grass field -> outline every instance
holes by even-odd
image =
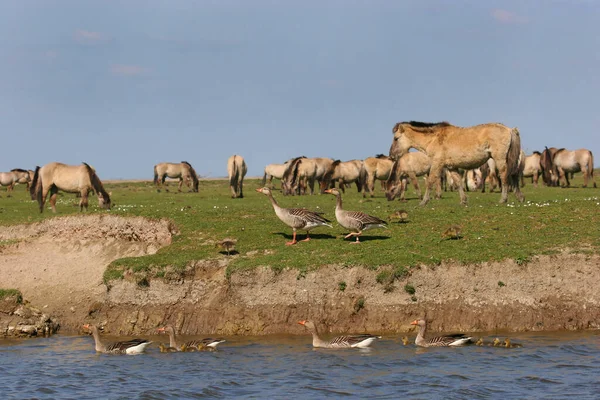
[[[113,207],[110,213],[114,215],[172,219],[182,233],[175,237],[171,245],[150,256],[117,260],[110,265],[105,274],[105,280],[119,279],[125,269],[153,276],[163,276],[170,271],[184,272],[190,261],[225,257],[214,245],[219,240],[229,237],[237,239],[237,252],[229,266],[229,273],[264,265],[275,269],[298,268],[300,276],[308,270],[329,264],[375,268],[386,265],[391,276],[402,274],[406,269],[419,264],[439,264],[443,259],[471,263],[509,258],[525,264],[533,255],[558,253],[566,249],[577,252],[598,253],[600,248],[600,189],[581,188],[581,175],[574,179],[572,189],[535,187],[529,183],[523,188],[526,198],[525,203],[517,203],[511,193],[508,204],[499,205],[499,193],[468,192],[468,206],[460,206],[456,192],[446,192],[441,200],[433,200],[425,207],[420,207],[411,188],[406,203],[386,201],[378,183],[375,198],[363,199],[354,188],[347,190],[343,198],[345,209],[362,211],[385,219],[396,210],[403,209],[408,212],[408,223],[390,223],[387,230],[378,229],[366,232],[361,238],[362,244],[354,245],[341,237],[347,232],[336,223],[334,214],[335,198],[330,195],[284,197],[278,190],[274,195],[282,207],[303,207],[324,212],[325,217],[333,221],[333,229],[325,227],[312,230],[313,241],[285,247],[285,242],[290,240],[292,231],[277,218],[266,196],[254,191],[261,184],[257,179],[245,182],[245,199],[231,199],[226,180],[201,181],[199,193],[178,193],[171,182],[171,192],[157,192],[151,182],[105,184],[106,189],[112,192]],[[27,197],[23,186],[19,186],[10,198],[3,192],[0,201],[0,225],[27,223],[55,217],[49,209],[40,215],[36,204]],[[57,203],[58,215],[78,214],[78,200],[71,194],[63,194]],[[457,240],[443,239],[442,234],[451,225],[460,225],[462,238]],[[108,212],[97,209],[97,200],[92,195],[89,213]],[[299,239],[303,238],[305,232],[299,232]]]

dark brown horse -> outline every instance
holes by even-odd
[[[421,205],[425,205],[429,201],[431,188],[437,182],[444,167],[452,171],[477,168],[490,158],[495,159],[502,186],[501,204],[507,202],[509,177],[518,176],[519,158],[521,149],[519,132],[517,128],[510,128],[500,123],[491,123],[468,127],[453,126],[447,122],[437,123],[427,123],[411,121],[397,123],[393,129],[394,137],[390,150],[390,157],[397,159],[407,152],[411,147],[428,154],[432,163],[427,186]],[[461,180],[458,184],[461,203],[466,205],[466,198]],[[517,186],[514,192],[519,201],[523,201],[524,197]]]
[[[88,208],[88,195],[91,190],[97,194],[100,208],[110,209],[111,201],[109,194],[105,190],[94,169],[84,162],[82,165],[68,165],[56,162],[52,162],[41,167],[36,167],[33,179],[30,188],[31,199],[38,201],[40,212],[44,212],[44,204],[49,193],[50,195],[50,202],[53,212],[56,212],[56,197],[59,190],[70,193],[77,193],[81,195],[79,206],[81,211]]]

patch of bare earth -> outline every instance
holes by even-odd
[[[0,247],[0,287],[19,289],[25,299],[59,320],[63,329],[68,331],[76,328],[88,313],[90,305],[103,300],[107,290],[101,279],[108,264],[117,258],[138,256],[155,253],[158,249],[171,243],[173,228],[168,220],[149,220],[141,217],[129,218],[107,215],[90,215],[88,216],[70,216],[48,219],[42,222],[26,225],[0,227],[0,239],[9,243]]]

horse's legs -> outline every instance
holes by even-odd
[[[454,182],[456,182],[457,188],[459,193],[460,203],[464,205],[468,204],[467,203],[467,199],[464,188],[464,177],[457,171],[450,171],[450,173]]]
[[[232,198],[236,198],[237,197],[237,193],[236,188],[237,182],[232,183],[234,184],[230,184],[230,189],[232,194],[231,196]]]
[[[179,178],[178,191],[181,192],[181,190],[183,183],[184,179],[183,181],[183,177],[181,177]]]
[[[409,176],[410,179],[413,186],[413,187],[418,195],[419,199],[423,198],[422,197],[421,189],[420,188],[416,174],[412,173],[410,173]]]
[[[243,176],[242,179],[238,181],[239,191],[239,198],[243,198],[244,197],[243,192]]]
[[[440,175],[442,171],[442,166],[435,166],[437,167],[432,166],[427,181],[426,189],[421,202],[420,203],[421,207],[425,205],[429,202],[430,198],[430,191],[434,183],[440,179]]]
[[[498,160],[500,161],[496,161],[497,171],[497,175],[500,181],[501,191],[501,196],[500,203],[506,203],[508,198],[508,169],[507,165],[505,161],[501,159]]]
[[[53,213],[56,213],[56,201],[57,197],[58,189],[57,187],[53,185],[50,189],[50,203]],[[45,197],[46,196],[43,196],[43,200]]]
[[[88,208],[88,194],[89,194],[88,190],[83,190],[80,192],[81,196],[80,202],[79,204],[80,208],[80,212],[84,211],[83,210],[84,207],[87,212]]]

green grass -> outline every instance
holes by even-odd
[[[11,297],[15,297],[18,304],[21,304],[23,300],[22,295],[22,294],[19,290],[15,289],[0,289],[0,301],[4,300],[6,298]]]
[[[359,246],[341,236],[347,232],[336,223],[334,215],[335,197],[328,195],[283,197],[277,190],[274,195],[282,207],[303,207],[322,212],[333,221],[334,228],[317,228],[310,233],[313,240],[292,246],[284,246],[291,237],[291,229],[278,220],[266,196],[253,191],[260,185],[258,180],[246,180],[244,199],[231,199],[226,180],[201,181],[199,193],[157,192],[150,182],[106,184],[106,189],[112,193],[114,215],[173,219],[180,232],[171,245],[150,256],[116,260],[108,267],[104,276],[105,282],[122,278],[124,271],[131,270],[139,281],[146,276],[178,279],[191,271],[190,261],[225,257],[214,246],[215,241],[228,237],[238,239],[236,249],[240,255],[232,256],[227,275],[259,266],[269,266],[278,272],[287,267],[298,269],[298,279],[302,279],[306,273],[323,265],[362,266],[379,270],[378,281],[385,284],[404,277],[410,268],[421,264],[438,265],[445,259],[467,264],[509,258],[524,266],[536,254],[555,254],[564,250],[594,254],[600,250],[600,226],[598,222],[600,207],[600,189],[580,188],[582,178],[578,175],[569,189],[526,186],[523,190],[526,196],[526,203],[518,204],[510,193],[508,205],[498,205],[499,193],[468,192],[468,206],[460,206],[457,193],[445,192],[441,200],[432,200],[426,207],[420,207],[411,188],[408,203],[388,202],[377,185],[375,199],[363,199],[353,187],[343,197],[345,209],[362,211],[386,219],[396,209],[406,209],[409,214],[409,223],[390,223],[388,229],[364,232]],[[48,209],[40,215],[36,204],[27,197],[23,186],[18,186],[12,198],[0,197],[0,225],[27,223],[55,217]],[[71,193],[59,197],[57,215],[78,214],[77,200]],[[442,240],[442,234],[447,227],[455,224],[461,226],[462,240]],[[98,209],[96,199],[92,197],[89,213],[105,213]],[[299,238],[304,239],[304,232],[299,232]]]

